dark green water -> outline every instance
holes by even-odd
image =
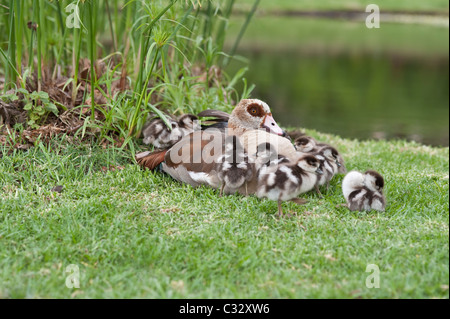
[[[368,139],[393,139],[400,138],[438,146],[449,146],[449,69],[448,58],[430,59],[410,58],[364,54],[352,55],[313,55],[309,54],[241,51],[240,54],[250,59],[250,69],[246,76],[248,82],[257,84],[252,96],[266,101],[272,108],[276,120],[284,126],[304,127],[349,138]],[[236,64],[229,68],[235,69],[240,66]]]

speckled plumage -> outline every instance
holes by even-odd
[[[171,126],[170,130],[162,119],[158,118],[153,119],[146,124],[142,133],[144,138],[143,140],[144,144],[153,146],[158,149],[165,149],[169,148],[181,140],[185,136],[199,129],[199,125],[197,123],[197,117],[191,114],[181,115],[180,119],[167,118]]]
[[[343,158],[336,148],[328,144],[319,142],[313,138],[309,136],[300,136],[294,141],[294,145],[297,151],[303,154],[319,154],[325,157],[324,150],[330,150],[330,146],[331,148],[332,156],[334,159],[330,157],[329,161],[333,161],[337,164],[337,169],[331,177],[339,173],[343,174],[347,173],[347,172]]]
[[[306,155],[298,160],[295,164],[283,164],[264,166],[258,171],[258,189],[256,195],[260,198],[267,198],[273,200],[278,201],[279,215],[282,216],[281,202],[291,200],[297,197],[299,194],[307,192],[314,188],[318,178],[317,174],[321,173],[319,160],[315,157],[311,155]]]
[[[220,195],[222,195],[225,188],[227,188],[227,192],[235,192],[254,177],[254,164],[249,163],[249,159],[237,136],[228,136],[225,141],[225,154],[219,157],[217,162],[216,169],[221,185]]]
[[[152,145],[158,149],[162,149],[169,148],[180,140],[183,136],[178,124],[174,119],[168,119],[171,126],[171,129],[168,128],[162,119],[157,118],[150,121],[144,128],[142,133],[144,138],[143,140],[144,144],[148,145]]]
[[[342,183],[342,187],[345,199],[346,199],[348,208],[352,211],[368,211],[372,210],[381,211],[385,211],[386,201],[383,191],[384,185],[384,179],[378,172],[370,170],[363,174],[357,171],[353,171],[347,174]]]
[[[239,140],[249,158],[248,163],[253,165],[257,162],[256,147],[260,142],[268,141],[277,146],[277,152],[294,163],[299,157],[291,141],[283,137],[287,134],[277,125],[267,104],[262,101],[254,99],[250,100],[244,98],[234,109],[230,116],[217,111],[206,111],[199,114],[208,117],[218,117],[228,122],[227,130],[221,129],[222,125],[217,129],[213,129],[208,125],[203,125],[201,131],[195,131],[184,137],[177,143],[165,150],[164,160],[160,160],[162,152],[138,155],[139,161],[144,167],[148,163],[152,169],[160,164],[163,171],[178,181],[197,187],[204,184],[213,188],[221,188],[224,184],[219,180],[217,164],[224,160],[218,158],[223,155],[224,140],[228,136],[236,136]],[[255,194],[258,182],[257,174],[255,172],[250,181],[244,183],[237,191],[242,195]],[[233,184],[232,174],[228,173],[229,181],[222,177],[226,184]],[[237,190],[226,187],[224,193],[232,193]],[[236,163],[235,172],[242,167],[242,162],[239,168]],[[223,168],[229,169],[226,163]]]
[[[322,195],[320,191],[319,186],[327,185],[327,190],[328,190],[330,182],[335,175],[338,174],[341,165],[339,161],[339,156],[337,150],[332,147],[327,145],[321,148],[315,153],[312,154],[320,161],[320,166],[323,172],[323,174],[319,177],[317,182],[315,188],[318,194]]]

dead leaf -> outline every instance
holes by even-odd
[[[324,255],[325,258],[331,261],[335,261],[338,259],[334,258],[331,254],[328,254]]]

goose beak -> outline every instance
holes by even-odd
[[[319,167],[318,169],[317,167],[316,173],[320,175],[323,175],[324,174],[323,170]]]
[[[262,127],[266,129],[271,133],[279,135],[284,137],[288,134],[285,131],[280,128],[274,119],[272,115],[267,115],[262,126]]]

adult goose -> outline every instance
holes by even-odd
[[[201,185],[206,185],[218,189],[222,185],[216,169],[218,160],[225,152],[225,141],[228,136],[237,136],[251,162],[257,162],[258,145],[266,142],[274,145],[278,154],[293,162],[297,162],[299,155],[290,140],[285,138],[286,134],[278,125],[274,119],[268,104],[256,99],[244,99],[236,106],[229,118],[226,130],[211,128],[194,132],[184,137],[177,143],[169,149],[146,154],[138,155],[137,160],[140,165],[152,170],[158,167],[178,181],[197,187]],[[254,178],[236,191],[244,195],[257,193],[258,181],[256,173]],[[225,187],[223,191],[227,194],[235,192],[236,190]]]

